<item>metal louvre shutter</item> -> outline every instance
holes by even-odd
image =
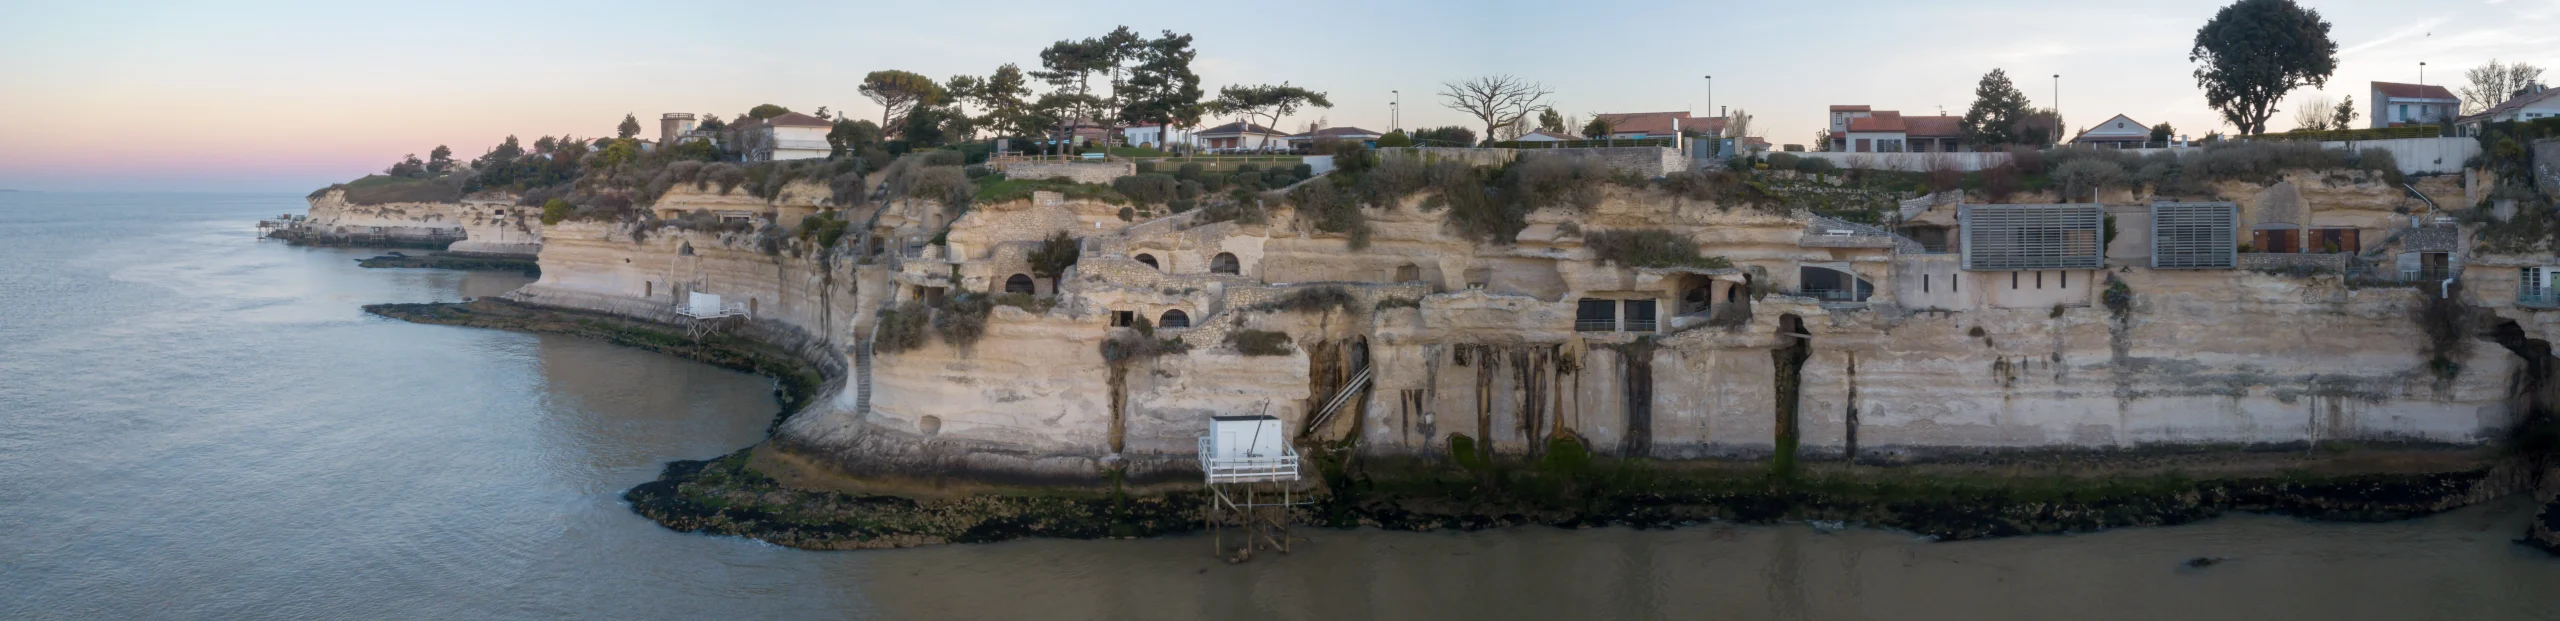
[[[2236,205],[2231,203],[2156,203],[2152,205],[2151,247],[2152,267],[2156,269],[2230,269],[2236,267]]]
[[[2092,205],[1966,205],[1958,213],[1964,235],[1963,262],[1966,270],[2002,271],[2101,268],[2103,263],[2102,233],[2104,216],[2100,206]]]

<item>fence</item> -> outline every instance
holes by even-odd
[[[1623,147],[1653,147],[1676,148],[1680,147],[1678,138],[1645,138],[1643,139],[1595,139],[1573,140],[1531,141],[1503,141],[1491,143],[1492,148],[1532,149],[1551,148],[1600,148]]]
[[[1894,152],[1890,153],[1828,152],[1804,152],[1792,154],[1802,157],[1828,160],[1838,168],[1853,169],[1923,172],[1944,168],[1951,168],[1964,172],[1973,172],[2002,165],[2010,161],[2007,152]]]

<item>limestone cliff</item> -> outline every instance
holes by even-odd
[[[310,196],[308,214],[288,228],[288,235],[316,243],[364,243],[373,242],[449,244],[449,251],[532,256],[538,253],[544,237],[538,209],[517,206],[511,195],[474,195],[457,202],[398,202],[359,205],[348,200],[344,189],[331,189]]]
[[[687,290],[743,305],[749,321],[793,328],[849,374],[843,388],[779,428],[777,445],[859,475],[1094,483],[1115,468],[1136,479],[1181,475],[1210,414],[1270,412],[1310,439],[1354,438],[1368,454],[1434,453],[1462,433],[1492,452],[1529,453],[1567,436],[1607,453],[1674,458],[1765,455],[1774,452],[1890,458],[1975,450],[2380,440],[2467,444],[2489,440],[2515,423],[2511,397],[2536,376],[2508,346],[2471,335],[2440,344],[2424,324],[2432,294],[2410,284],[2349,284],[2345,274],[2278,275],[2245,270],[2150,270],[2137,260],[2111,260],[2104,269],[1980,272],[1877,227],[1720,205],[1650,189],[1611,187],[1595,208],[1537,210],[1512,244],[1483,244],[1452,232],[1447,211],[1418,196],[1366,214],[1372,235],[1361,248],[1277,205],[1262,224],[1199,221],[1199,211],[1134,224],[1118,219],[1118,205],[1040,197],[970,208],[951,223],[942,245],[923,243],[946,213],[937,205],[898,201],[881,208],[876,255],[848,240],[826,249],[779,226],[687,228],[669,223],[567,222],[544,231],[543,279],[516,295],[520,300],[670,320]],[[2264,187],[2225,189],[2245,200],[2242,227],[2259,220],[2376,228],[2375,238],[2405,236],[2404,191],[2363,178],[2300,174]],[[881,309],[1024,285],[1039,302],[994,306],[977,341],[961,346],[936,337],[899,352],[869,350]],[[1592,230],[1667,229],[1723,261],[1709,265],[1632,267],[1607,261],[1584,241]],[[1078,264],[1056,279],[1033,277],[1027,257],[1043,238],[1060,231],[1081,238]],[[1315,425],[1324,403],[1364,366],[1374,379],[1348,406]],[[1248,356],[1228,338],[1248,331],[1286,334],[1284,350]],[[1188,350],[1123,357],[1126,343],[1176,338]],[[674,191],[663,207],[716,200]],[[1594,324],[1593,301],[1613,313]]]

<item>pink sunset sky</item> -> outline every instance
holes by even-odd
[[[1809,143],[1829,104],[1866,104],[1913,114],[1962,113],[1981,74],[2004,67],[2038,106],[2050,105],[2058,72],[2062,112],[2077,127],[2121,113],[2197,135],[2223,126],[2195,87],[2187,54],[2195,30],[2224,2],[2167,0],[2153,2],[1518,3],[1514,2],[1102,3],[1067,12],[1054,3],[878,3],[796,3],[464,2],[422,4],[13,3],[0,8],[0,85],[0,188],[57,191],[303,191],[360,176],[443,143],[468,159],[507,135],[608,135],[626,112],[652,127],[660,112],[736,114],[760,103],[878,115],[855,89],[864,72],[898,68],[937,77],[986,73],[1007,61],[1035,68],[1038,50],[1054,40],[1096,36],[1118,25],[1195,34],[1204,87],[1285,81],[1331,93],[1335,108],[1306,111],[1283,123],[1295,129],[1311,121],[1387,129],[1392,91],[1402,91],[1403,127],[1471,123],[1433,101],[1439,82],[1497,72],[1547,83],[1561,113],[1712,109],[1706,75],[1714,75],[1713,105],[1748,109],[1772,143]],[[2429,3],[2306,1],[2332,22],[2342,65],[2326,89],[2296,92],[2363,99],[2370,80],[2417,82],[2456,84],[2462,70],[2494,58],[2560,66],[2560,0],[2455,0]]]

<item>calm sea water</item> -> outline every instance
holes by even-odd
[[[2511,544],[2532,508],[2514,500],[2405,523],[2336,525],[2248,515],[2183,527],[1961,543],[1924,543],[1902,533],[1789,526],[1416,533],[1310,530],[1298,553],[1231,567],[1210,558],[1206,540],[1031,541],[890,551],[814,552],[667,531],[631,513],[616,497],[671,459],[712,457],[755,442],[776,409],[761,378],[582,340],[396,322],[362,315],[362,303],[459,299],[503,292],[526,281],[514,275],[355,268],[367,251],[294,248],[254,239],[254,219],[302,209],[299,196],[0,194],[0,618],[1116,618],[2441,619],[2560,619],[2560,559]],[[2178,561],[2195,556],[2233,557],[2221,566],[2184,570]]]

